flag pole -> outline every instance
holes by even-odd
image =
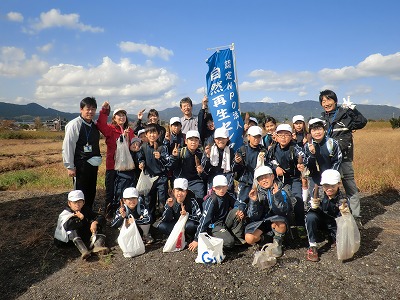
[[[221,46],[209,48],[205,49],[208,50],[214,50],[218,51],[225,48],[231,48],[229,49],[233,50],[232,48],[234,44],[232,43],[231,45]]]

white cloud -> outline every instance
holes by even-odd
[[[87,31],[95,33],[104,31],[104,29],[99,27],[93,27],[89,25],[82,24],[79,20],[80,16],[74,13],[70,14],[61,14],[59,9],[52,9],[46,12],[40,14],[40,19],[30,25],[34,32],[38,32],[45,29],[56,27],[60,27],[79,30],[84,32]]]
[[[49,43],[42,46],[38,47],[35,48],[40,52],[45,53],[47,53],[52,50],[53,46],[53,43]]]
[[[120,42],[118,46],[123,52],[139,52],[148,57],[159,57],[164,60],[168,61],[171,55],[172,56],[173,55],[173,51],[165,48],[163,47],[157,47],[145,44],[136,43],[132,42]]]
[[[260,100],[260,102],[269,103],[271,103],[275,101],[270,97],[267,96],[265,97],[264,98]]]
[[[23,22],[24,18],[22,14],[18,12],[9,12],[7,15],[7,19],[14,22]]]
[[[50,67],[49,71],[37,82],[36,97],[39,102],[45,105],[52,106],[56,106],[58,102],[66,102],[70,103],[72,99],[80,99],[89,95],[102,98],[102,101],[114,99],[120,103],[153,103],[157,105],[165,107],[166,103],[175,93],[174,88],[177,81],[177,76],[169,72],[165,69],[139,65],[131,64],[128,59],[123,59],[118,63],[113,62],[110,58],[104,56],[103,61],[100,65],[87,68],[80,66],[66,64],[62,64]],[[70,109],[74,110],[76,103],[72,103]]]
[[[300,91],[298,94],[298,96],[303,97],[309,94],[307,93],[309,92],[304,91]]]
[[[46,61],[41,61],[36,55],[32,55],[31,58],[26,58],[25,52],[22,49],[14,47],[2,47],[0,50],[0,76],[9,77],[24,77],[44,73],[48,69],[48,65]]]
[[[292,72],[284,73],[280,74],[273,71],[265,70],[254,70],[248,75],[257,79],[252,82],[244,81],[240,86],[240,90],[246,91],[253,90],[276,91],[301,91],[309,84],[313,82],[314,76],[311,72],[303,71],[305,72]]]
[[[332,82],[352,80],[369,77],[387,77],[393,80],[400,80],[400,52],[384,56],[379,53],[370,55],[364,60],[355,66],[348,66],[338,69],[333,69],[325,68],[318,72],[322,80],[328,82]]]

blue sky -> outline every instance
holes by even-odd
[[[79,111],[79,101],[86,96],[95,96],[100,106],[105,99],[111,103],[112,108],[123,107],[134,115],[142,108],[161,110],[177,105],[182,97],[189,96],[196,103],[200,103],[205,89],[206,60],[213,52],[206,49],[235,43],[236,64],[241,102],[295,102],[303,100],[318,100],[319,91],[328,88],[334,90],[340,100],[349,95],[354,103],[392,105],[400,108],[400,2],[389,0],[373,1],[349,0],[329,1],[314,0],[294,1],[239,1],[231,0],[209,1],[91,1],[5,1],[0,2],[0,101],[19,104],[35,102],[43,106],[69,112]]]

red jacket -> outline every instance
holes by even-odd
[[[106,159],[106,170],[113,170],[115,163],[115,154],[117,146],[116,141],[120,136],[124,132],[121,126],[111,124],[107,124],[108,116],[111,110],[103,108],[100,111],[99,116],[97,122],[97,127],[100,132],[104,135],[106,139],[105,141],[107,146]],[[132,129],[130,129],[129,134],[129,143],[134,136],[134,133]]]

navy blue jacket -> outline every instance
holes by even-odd
[[[222,197],[217,196],[213,191],[206,199],[203,205],[203,213],[198,226],[194,239],[196,242],[198,239],[198,235],[202,232],[206,232],[208,228],[212,228],[214,224],[219,223],[224,223],[229,212],[234,206],[235,202],[235,198],[230,194],[228,192]]]
[[[178,157],[174,158],[174,162],[172,167],[173,171],[174,178],[185,178],[189,181],[198,180],[203,180],[203,176],[205,176],[204,172],[200,174],[198,174],[196,167],[195,155],[197,157],[199,162],[204,166],[202,162],[203,153],[198,147],[194,153],[193,153],[185,147],[181,149],[180,148]]]
[[[130,215],[132,215],[137,225],[141,225],[150,224],[150,216],[143,200],[142,197],[139,197],[137,206],[132,211],[125,203],[124,206],[126,214],[125,220],[126,219],[128,219]],[[115,216],[111,223],[111,227],[118,228],[122,226],[123,224],[124,219],[121,214],[120,212],[120,208],[118,208],[115,213]]]
[[[201,217],[201,211],[199,205],[196,200],[193,194],[188,191],[188,193],[183,203],[186,212],[189,214],[188,219],[196,222],[200,222],[199,221]],[[177,222],[181,215],[180,213],[182,209],[181,208],[181,204],[179,204],[176,200],[171,208],[168,204],[165,205],[165,209],[162,216],[161,222]]]
[[[257,165],[257,159],[260,152],[267,152],[266,148],[260,144],[255,148],[253,148],[248,144],[242,146],[238,149],[237,153],[242,156],[242,162],[234,164],[234,168],[241,174],[238,180],[241,184],[252,185],[254,178],[254,171]],[[265,166],[265,159],[264,164]]]
[[[145,171],[151,176],[166,176],[167,170],[174,162],[174,157],[168,153],[167,146],[163,145],[159,146],[157,150],[160,152],[160,159],[156,159],[153,154],[155,149],[147,143],[143,143],[143,144],[138,152],[138,163],[145,162]]]
[[[316,184],[320,184],[320,177],[323,172],[328,169],[333,169],[338,171],[342,160],[342,153],[340,149],[339,145],[337,141],[331,138],[325,138],[319,143],[312,141],[315,149],[315,155],[310,152],[308,144],[304,145],[304,152],[305,156],[304,161],[304,165],[306,165],[310,171],[310,175],[313,179]]]
[[[285,170],[284,177],[284,182],[289,182],[295,178],[299,178],[301,173],[297,168],[298,161],[300,156],[304,158],[304,154],[301,148],[292,140],[288,145],[281,149],[279,142],[269,149],[267,157],[271,164],[273,170],[275,171],[278,166]]]

